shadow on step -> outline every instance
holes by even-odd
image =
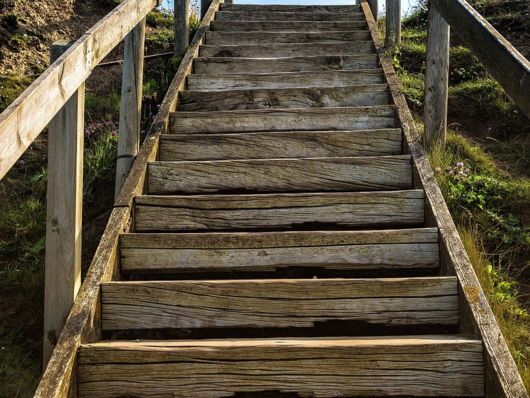
[[[456,326],[440,325],[389,326],[358,321],[337,321],[318,322],[312,327],[270,328],[212,328],[190,329],[160,329],[111,331],[105,332],[103,338],[107,340],[171,340],[194,339],[221,339],[299,337],[331,337],[354,336],[373,336],[406,335],[447,334],[455,334],[459,331]]]

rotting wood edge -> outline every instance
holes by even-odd
[[[420,137],[405,99],[403,95],[389,56],[385,50],[375,21],[366,0],[362,0],[361,6],[366,18],[390,90],[391,96],[397,108],[396,116],[403,129],[405,138],[404,143],[413,160],[413,166],[416,170],[414,176],[420,180],[416,182],[422,185],[425,191],[426,211],[431,211],[440,233],[441,251],[446,250],[448,267],[458,278],[460,292],[463,297],[461,309],[462,315],[461,331],[465,334],[479,334],[485,347],[485,363],[486,397],[496,397],[523,398],[528,396],[520,375],[473,268],[443,197],[424,149]],[[465,323],[466,318],[470,324]]]
[[[49,363],[43,374],[33,398],[60,398],[73,397],[77,395],[75,383],[75,367],[78,349],[81,344],[98,341],[101,331],[101,324],[99,312],[100,302],[100,286],[102,282],[112,280],[117,270],[117,256],[120,234],[129,231],[132,206],[134,196],[142,192],[145,180],[145,173],[148,161],[156,159],[160,134],[167,129],[170,112],[176,108],[179,91],[184,87],[186,77],[191,71],[193,60],[196,56],[211,21],[222,0],[213,0],[208,12],[205,16],[176,74],[145,140],[116,202],[87,274],[60,336]]]

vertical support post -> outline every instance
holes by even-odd
[[[386,0],[386,35],[385,44],[388,50],[393,50],[398,47],[401,43],[401,0]]]
[[[189,45],[189,39],[190,41],[189,32],[190,6],[189,0],[175,0],[174,9],[174,18],[175,40],[174,47],[175,51],[175,55],[179,56],[179,55],[183,54],[186,49]]]
[[[83,193],[83,155],[84,131],[85,88],[83,83],[48,125],[48,175],[47,198],[46,237],[45,270],[44,324],[43,355],[43,365],[47,364],[81,284],[82,207]],[[62,41],[52,44],[51,61],[53,62],[63,54],[70,46],[69,42]]]
[[[139,150],[141,122],[142,91],[143,77],[145,30],[145,17],[126,37],[124,41],[124,58],[122,78],[120,113],[118,150],[115,189],[115,199],[119,194],[121,189],[127,177]]]
[[[368,0],[368,3],[370,7],[372,13],[375,21],[376,20],[377,22],[378,16],[378,9],[379,5],[378,4],[378,0]]]
[[[210,5],[211,5],[212,0],[201,0],[201,20],[205,16],[208,10]]]
[[[425,84],[424,123],[425,128],[424,135],[424,145],[427,149],[436,145],[443,147],[445,146],[447,122],[448,94],[449,58],[450,36],[450,27],[436,9],[431,2],[429,9]]]

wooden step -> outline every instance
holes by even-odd
[[[347,41],[339,42],[333,41],[327,42],[325,40],[312,43],[288,43],[224,45],[202,45],[200,48],[200,57],[236,57],[259,58],[272,58],[302,56],[346,56],[354,54],[366,54],[375,53],[375,48],[372,41]]]
[[[195,231],[222,230],[298,229],[308,225],[316,228],[331,225],[335,227],[350,228],[377,226],[393,227],[420,226],[424,221],[424,190],[407,190],[406,191],[329,193],[266,194],[256,195],[205,195],[183,196],[140,196],[135,198],[135,221],[136,231]]]
[[[326,32],[324,37],[323,32],[288,32],[266,31],[255,32],[233,31],[210,31],[206,32],[206,36],[205,43],[209,45],[231,45],[254,44],[287,43],[308,43],[322,41],[330,42],[337,41],[357,41],[370,40],[371,36],[369,30],[353,30],[351,31],[334,31]]]
[[[78,357],[77,376],[79,398],[115,398],[128,396],[140,398],[165,398],[169,397],[198,398],[210,397],[217,398],[233,396],[237,393],[270,391],[299,393],[303,396],[329,397],[348,396],[484,396],[483,346],[480,341],[458,336],[432,336],[309,338],[156,341],[106,342],[81,346]]]
[[[314,108],[263,110],[222,111],[200,112],[175,112],[170,115],[170,132],[191,134],[196,133],[205,133],[209,132],[216,133],[266,131],[289,131],[322,130],[375,129],[392,128],[396,126],[394,106],[373,106],[369,107]]]
[[[352,191],[363,191],[405,189],[412,189],[412,168],[410,155],[386,156],[280,159],[255,159],[200,161],[158,161],[149,163],[147,173],[147,190],[149,194],[159,195],[176,194],[195,194],[241,192],[251,193],[270,192]]]
[[[360,5],[284,5],[258,4],[231,4],[223,3],[220,8],[224,11],[242,11],[247,12],[251,11],[268,12],[273,12],[277,11],[284,12],[314,12],[323,13],[327,12],[332,13],[340,13],[361,12]]]
[[[195,74],[188,76],[187,83],[188,90],[210,90],[251,89],[262,89],[312,87],[342,87],[360,84],[379,84],[384,83],[384,76],[381,69],[358,69],[360,70],[344,71],[308,72],[296,72],[274,73],[221,75],[219,74]]]
[[[200,273],[207,272],[234,272],[262,272],[306,268],[314,272],[321,270],[360,271],[409,270],[433,270],[439,267],[438,231],[435,227],[414,229],[353,231],[259,232],[231,233],[137,233],[122,235],[120,240],[121,270],[124,274],[137,273],[165,273],[176,274],[186,272]]]
[[[400,129],[382,129],[380,130],[321,131],[238,133],[228,134],[162,134],[160,141],[159,160],[164,161],[191,160],[249,159],[323,157],[396,155],[402,153],[402,133]]]
[[[362,69],[372,69],[378,67],[378,58],[376,54],[361,54],[363,55],[340,56],[317,56],[295,57],[273,58],[245,58],[223,57],[197,58],[194,61],[194,73],[205,74],[253,74],[262,73],[303,72],[344,71]]]
[[[385,105],[391,103],[387,84],[377,85],[357,85],[345,87],[310,87],[267,89],[228,90],[204,91],[180,91],[179,111],[197,111],[232,110],[290,108],[321,107],[345,107]]]
[[[213,20],[210,25],[211,31],[243,31],[247,32],[264,31],[306,32],[322,31],[323,33],[329,31],[348,31],[367,28],[366,21],[326,21],[320,22],[294,21],[275,21],[271,20],[265,21],[221,21]]]
[[[311,11],[307,12],[303,11],[240,11],[242,10],[234,11],[224,10],[216,13],[215,17],[215,21],[229,21],[233,22],[244,21],[306,21],[310,22],[315,21],[319,22],[328,21],[361,21],[365,19],[363,12],[319,12]]]
[[[456,277],[443,277],[358,279],[263,279],[241,280],[161,281],[109,282],[102,284],[102,329],[110,330],[184,328],[269,328],[312,327],[318,322],[340,321],[352,321],[389,326],[408,325],[457,325],[459,321],[458,304],[458,290]]]

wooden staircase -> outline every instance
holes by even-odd
[[[442,269],[439,231],[427,222],[425,193],[417,179],[385,77],[363,13],[358,6],[284,6],[222,5],[210,27],[184,91],[179,93],[179,109],[171,115],[168,133],[161,136],[158,158],[147,166],[146,194],[135,197],[133,231],[120,236],[120,280],[101,284],[101,319],[104,341],[81,345],[77,361],[77,397],[251,397],[426,396],[484,396],[485,386],[482,340],[460,333],[463,296],[455,274]]]

